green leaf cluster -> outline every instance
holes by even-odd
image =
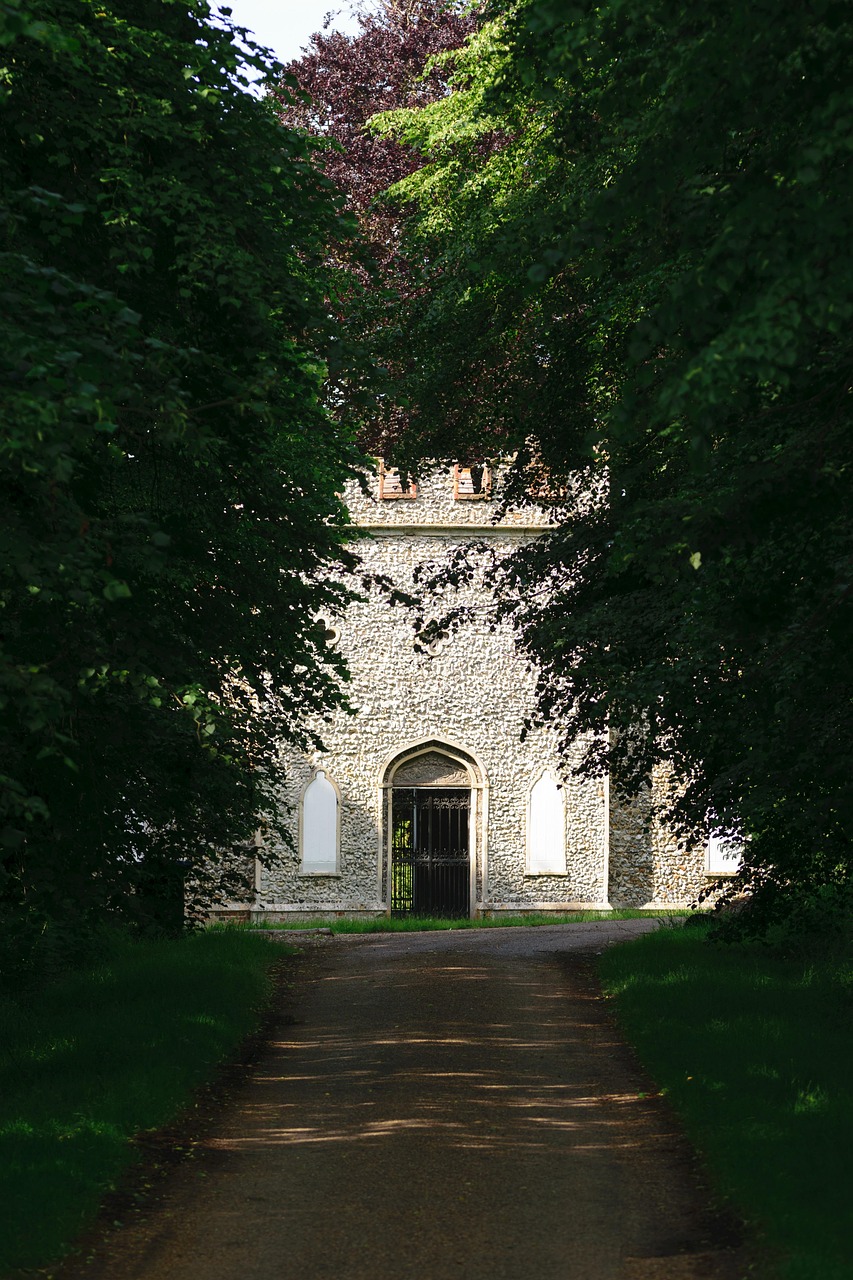
[[[540,715],[570,723],[569,737],[588,741],[587,770],[611,766],[620,785],[635,792],[664,759],[673,762],[684,788],[666,804],[685,840],[716,830],[747,839],[745,877],[776,913],[799,894],[848,877],[853,816],[850,653],[853,556],[849,446],[853,271],[848,250],[853,102],[849,73],[853,28],[848,6],[824,0],[813,6],[725,3],[699,10],[678,0],[562,5],[549,0],[497,0],[491,19],[456,60],[454,91],[446,101],[376,119],[376,127],[423,150],[428,163],[389,193],[413,209],[407,244],[422,287],[401,324],[409,353],[403,393],[421,408],[405,446],[411,457],[503,450],[518,457],[508,499],[550,501],[558,527],[551,537],[523,550],[495,573],[501,608],[540,669]]]
[[[141,920],[179,920],[183,887],[212,855],[251,835],[270,799],[281,740],[306,743],[305,717],[341,702],[341,665],[325,651],[315,614],[346,602],[334,570],[348,562],[339,531],[346,518],[338,496],[358,456],[346,428],[332,421],[322,404],[328,353],[345,362],[327,269],[330,248],[352,233],[307,141],[247,91],[247,69],[279,72],[254,45],[245,54],[228,19],[213,20],[206,0],[43,0],[37,10],[6,0],[0,10],[0,413],[0,483],[4,513],[0,573],[0,905],[7,949],[22,957],[41,935],[110,911]]]

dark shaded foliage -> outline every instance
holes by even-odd
[[[401,240],[405,214],[382,198],[387,188],[421,167],[424,158],[417,149],[371,131],[366,123],[378,112],[393,108],[414,107],[444,98],[449,90],[450,67],[445,54],[461,46],[477,22],[471,7],[454,0],[385,0],[360,14],[357,34],[316,32],[302,57],[287,65],[274,98],[283,123],[323,141],[322,168],[357,218],[362,235],[350,252],[338,258],[341,321],[345,322],[352,341],[359,340],[375,359],[385,362],[372,370],[370,391],[349,369],[345,376],[332,380],[331,403],[359,417],[361,442],[379,454],[387,451],[400,436],[413,408],[394,393],[400,370],[392,339],[401,337],[399,303],[419,287],[419,274]],[[292,80],[299,86],[302,95],[292,93]]]
[[[0,361],[3,425],[0,468],[4,515],[0,602],[0,773],[3,785],[0,884],[3,947],[16,956],[105,912],[174,926],[185,880],[196,883],[203,860],[251,836],[267,806],[280,740],[306,741],[305,716],[340,702],[342,671],[312,619],[346,599],[330,568],[352,559],[341,547],[341,488],[357,453],[321,404],[327,354],[343,360],[340,336],[329,315],[328,247],[351,233],[330,185],[317,171],[313,144],[245,91],[237,48],[227,23],[213,24],[205,0],[45,1],[30,13],[9,0],[0,11],[4,71],[0,128]],[[253,66],[277,72],[251,51]]]
[[[399,325],[400,398],[421,408],[405,444],[410,457],[452,456],[464,447],[518,453],[507,496],[520,502],[537,493],[553,503],[557,531],[491,569],[500,605],[540,672],[540,716],[570,725],[570,735],[593,733],[585,769],[612,768],[621,787],[635,792],[660,761],[671,760],[684,785],[669,814],[686,840],[727,831],[747,840],[743,882],[757,892],[757,909],[743,918],[762,928],[762,905],[776,919],[806,894],[847,881],[853,820],[851,680],[853,538],[849,442],[853,290],[846,225],[850,202],[853,26],[846,6],[718,5],[700,12],[675,0],[638,6],[522,2],[492,6],[493,19],[455,60],[454,92],[441,102],[381,118],[381,133],[422,151],[426,163],[394,188],[408,217],[406,252],[423,269]],[[482,160],[478,147],[498,131],[505,145]]]

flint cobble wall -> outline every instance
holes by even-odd
[[[654,772],[649,788],[644,794],[632,799],[620,798],[615,792],[611,793],[610,836],[610,902],[614,908],[644,907],[653,904],[668,907],[675,907],[695,902],[700,892],[707,884],[704,850],[683,848],[673,834],[652,812],[652,799],[660,805],[673,783],[670,771],[662,767]]]
[[[528,792],[546,766],[565,775],[552,737],[541,730],[521,743],[521,728],[532,701],[534,676],[517,657],[511,633],[504,627],[490,632],[485,612],[447,641],[435,657],[416,651],[410,614],[377,598],[351,606],[341,623],[339,645],[353,676],[349,695],[357,716],[337,714],[320,729],[326,750],[309,761],[290,759],[290,785],[279,799],[293,811],[314,767],[324,767],[340,788],[342,803],[340,876],[300,876],[298,854],[276,849],[278,866],[262,878],[261,897],[268,906],[285,902],[305,912],[333,907],[351,911],[384,909],[384,886],[380,885],[382,818],[381,784],[383,763],[415,742],[432,739],[460,747],[481,763],[488,789],[488,828],[484,864],[478,870],[478,903],[494,906],[606,901],[605,865],[606,849],[602,785],[566,778],[567,868],[566,876],[525,876]],[[451,536],[403,533],[376,538],[360,548],[365,570],[390,574],[401,589],[411,589],[415,564],[440,557],[459,540]]]
[[[260,868],[254,910],[271,914],[319,915],[377,913],[388,910],[384,873],[385,811],[382,787],[384,764],[413,744],[430,740],[462,749],[481,765],[487,805],[485,829],[481,809],[475,908],[494,912],[577,905],[643,906],[651,902],[674,905],[691,899],[702,878],[702,859],[683,855],[658,827],[646,828],[643,807],[608,803],[605,781],[581,781],[556,751],[556,735],[540,729],[521,740],[522,725],[532,705],[535,677],[516,653],[512,633],[505,627],[492,628],[487,599],[472,585],[448,602],[474,605],[474,617],[433,656],[417,651],[410,613],[376,593],[334,621],[352,677],[349,693],[355,716],[339,712],[318,727],[325,748],[309,759],[287,756],[287,782],[276,798],[286,815],[294,847],[274,846],[271,868]],[[401,590],[412,591],[415,565],[435,560],[477,534],[506,552],[546,527],[546,516],[535,508],[506,512],[495,525],[493,500],[453,501],[452,469],[440,468],[420,479],[417,499],[378,500],[375,477],[366,495],[354,485],[346,495],[353,523],[373,530],[373,536],[357,544],[365,571],[388,575]],[[325,768],[341,795],[340,861],[337,875],[302,875],[298,847],[298,799],[316,768]],[[566,875],[526,875],[528,801],[531,788],[546,767],[563,780],[566,824]]]
[[[436,525],[469,530],[473,528],[495,528],[495,516],[499,506],[499,476],[492,497],[453,500],[453,467],[438,467],[418,477],[415,499],[403,498],[378,500],[378,483],[375,477],[369,477],[366,491],[354,483],[349,485],[345,495],[352,523],[363,526],[425,526]],[[544,528],[550,523],[544,509],[531,505],[501,511],[499,529],[506,530],[529,527]]]

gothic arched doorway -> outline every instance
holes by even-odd
[[[389,905],[392,915],[463,917],[471,915],[476,891],[477,799],[481,786],[480,771],[468,754],[435,741],[402,752],[386,770],[384,782],[387,799],[387,843],[386,866]]]

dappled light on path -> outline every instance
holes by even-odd
[[[496,986],[495,969],[472,956],[469,962],[452,964],[389,961],[378,981],[373,956],[365,969],[363,952],[345,968],[324,979],[351,1012],[346,1028],[305,1029],[277,1046],[283,1074],[257,1080],[276,1095],[269,1104],[261,1097],[246,1115],[247,1131],[218,1139],[216,1145],[231,1150],[291,1144],[338,1144],[345,1156],[361,1144],[419,1136],[432,1147],[513,1153],[551,1150],[554,1130],[576,1151],[631,1149],[635,1140],[623,1134],[615,1141],[612,1130],[624,1124],[618,1105],[636,1103],[636,1095],[601,1093],[593,1062],[588,1060],[579,1079],[570,1061],[579,1028],[577,1004],[567,1011],[564,989],[555,984],[553,962],[509,967]],[[299,1053],[299,1095],[283,1107],[278,1097],[291,1054]],[[611,1046],[601,1037],[596,1051],[605,1056]],[[512,1022],[505,1018],[509,1007],[517,1014]]]
[[[106,1264],[101,1274],[109,1280],[240,1280],[271,1276],[305,1280],[344,1275],[350,1280],[444,1280],[452,1275],[472,1280],[635,1280],[655,1276],[736,1278],[737,1259],[696,1187],[687,1152],[665,1109],[654,1099],[607,1016],[588,968],[567,954],[566,932],[527,941],[519,929],[512,945],[497,931],[442,936],[431,943],[411,934],[328,942],[306,956],[288,1021],[235,1103],[206,1142],[199,1178],[186,1173],[169,1211],[131,1255]]]

